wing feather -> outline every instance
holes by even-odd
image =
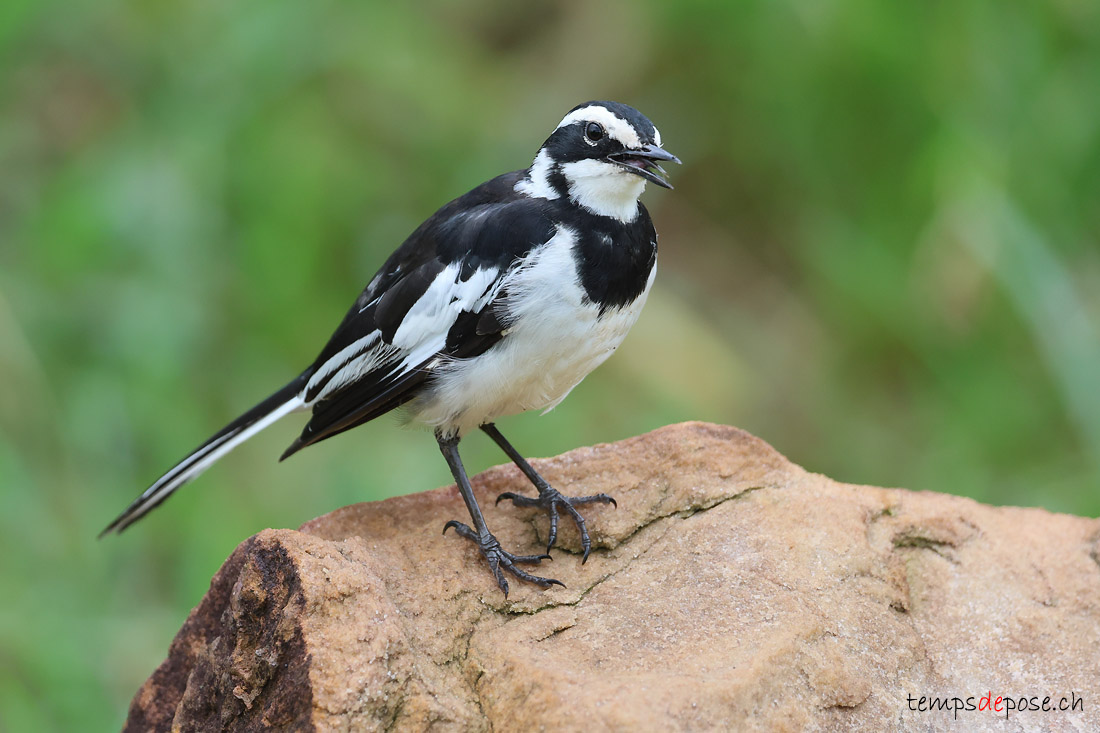
[[[554,229],[542,200],[519,197],[512,191],[515,173],[487,183],[448,205],[421,226],[387,262],[360,296],[315,362],[302,398],[313,411],[312,419],[284,456],[388,412],[415,397],[431,378],[432,368],[440,359],[470,358],[482,353],[503,338],[506,323],[499,305],[507,278],[532,248],[550,239]]]

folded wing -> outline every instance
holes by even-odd
[[[506,325],[501,305],[508,278],[523,255],[552,236],[553,228],[536,200],[522,199],[466,207],[448,217],[445,210],[419,230],[394,254],[357,301],[312,367],[301,397],[314,414],[300,436],[283,455],[283,459],[302,448],[380,416],[414,398],[442,360],[469,358],[479,355],[503,338]]]

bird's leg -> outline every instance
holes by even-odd
[[[579,530],[583,552],[582,563],[586,562],[590,553],[591,544],[585,520],[575,507],[582,504],[599,503],[617,505],[612,497],[604,493],[582,497],[566,497],[555,489],[542,477],[532,467],[504,437],[493,423],[486,423],[480,428],[489,435],[527,477],[537,489],[540,495],[536,498],[527,497],[511,492],[505,492],[498,496],[497,503],[504,499],[510,499],[516,507],[541,507],[549,513],[550,525],[547,547],[548,553],[556,541],[560,508],[571,516]]]
[[[490,532],[479,507],[457,449],[459,439],[455,437],[444,437],[438,430],[435,435],[440,449],[450,468],[474,524],[473,528],[455,520],[447,522],[443,531],[453,527],[458,535],[475,542],[487,560],[500,588],[507,598],[509,585],[502,571],[506,570],[521,580],[533,583],[544,588],[554,584],[564,586],[560,581],[529,574],[518,568],[515,564],[537,564],[543,559],[549,559],[549,555],[514,555],[502,549],[498,541]]]

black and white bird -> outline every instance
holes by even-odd
[[[617,102],[593,101],[571,109],[542,146],[529,168],[496,177],[442,207],[408,237],[367,285],[314,362],[295,379],[223,428],[153,483],[102,533],[121,532],[242,442],[289,413],[309,410],[313,417],[281,458],[401,407],[411,420],[431,426],[469,511],[473,527],[454,520],[445,525],[478,545],[503,592],[509,592],[504,572],[542,587],[561,582],[527,573],[516,565],[538,563],[550,555],[516,555],[504,550],[486,525],[457,450],[460,438],[479,428],[490,436],[538,489],[537,499],[509,493],[499,496],[519,506],[543,508],[550,516],[548,552],[556,540],[559,511],[577,523],[586,561],[591,542],[577,505],[615,502],[608,495],[565,497],[549,485],[501,434],[492,421],[501,416],[556,406],[586,376],[616,350],[639,315],[655,276],[657,237],[649,215],[639,199],[648,181],[671,189],[660,163],[681,161],[663,149],[657,128],[637,110]]]

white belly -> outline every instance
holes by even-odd
[[[432,388],[409,404],[410,418],[459,436],[497,417],[533,409],[552,409],[584,378],[615,351],[639,316],[655,274],[655,266],[640,297],[622,308],[608,309],[600,318],[598,305],[584,302],[584,292],[578,280],[571,250],[571,237],[565,232],[544,246],[509,286],[508,308],[514,320],[501,341],[476,358],[452,361],[439,366]]]

